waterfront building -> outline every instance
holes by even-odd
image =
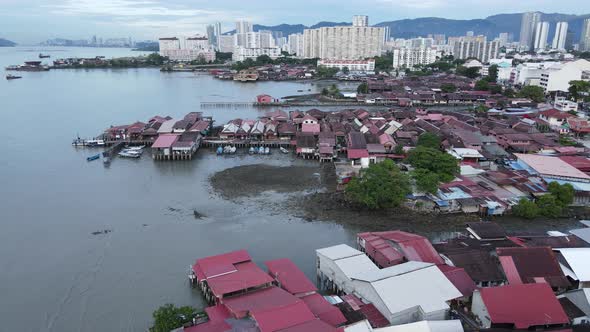
[[[304,29],[304,58],[334,59],[351,60],[364,59],[381,55],[383,48],[385,32],[385,28],[362,26],[338,26],[334,27],[323,27],[315,29]]]
[[[321,66],[329,68],[336,68],[342,71],[344,68],[348,68],[350,72],[369,73],[374,73],[375,69],[375,59],[361,60],[334,60],[322,59],[318,61],[317,66]]]
[[[160,55],[165,56],[174,61],[189,61],[201,59],[201,60],[209,62],[214,61],[216,56],[214,50],[207,37],[198,36],[196,37],[190,37],[185,39],[181,39],[176,37],[159,38]]]
[[[248,48],[240,46],[234,47],[232,58],[233,61],[243,61],[249,58],[255,60],[258,56],[266,55],[273,59],[275,59],[281,56],[281,48],[277,47],[257,48]]]
[[[541,21],[541,13],[537,12],[528,12],[523,14],[521,23],[520,36],[520,47],[524,50],[528,51],[534,48],[534,42],[535,28],[537,25],[537,23]]]
[[[566,41],[568,29],[568,23],[566,22],[558,22],[556,26],[555,33],[552,44],[552,49],[563,51],[566,49],[565,44],[566,46]]]
[[[429,47],[415,47],[409,48],[403,47],[405,48],[393,49],[393,68],[412,68],[417,65],[424,65],[436,62],[437,56],[439,54],[436,49]]]
[[[538,22],[535,28],[534,41],[534,50],[537,51],[544,51],[547,47],[547,41],[549,30],[549,23],[547,22]]]
[[[580,46],[580,51],[590,51],[590,18],[588,18],[583,21],[583,25],[581,33]]]

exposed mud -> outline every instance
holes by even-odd
[[[233,199],[242,197],[255,196],[266,191],[274,191],[280,193],[290,193],[318,189],[322,187],[320,172],[319,167],[295,166],[284,167],[261,164],[254,165],[245,165],[227,169],[216,173],[210,179],[213,189],[227,199]]]

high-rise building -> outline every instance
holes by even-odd
[[[254,31],[253,30],[253,26],[250,22],[244,21],[239,21],[237,22],[236,23],[236,34],[246,33]]]
[[[541,19],[541,13],[537,12],[528,12],[523,14],[521,23],[520,36],[520,47],[526,50],[532,50],[534,46],[534,36],[535,28],[537,24]]]
[[[552,44],[552,48],[554,49],[561,50],[565,50],[566,41],[568,29],[568,23],[566,22],[558,22],[556,26],[555,33]]]
[[[304,39],[303,34],[299,33],[295,34],[292,34],[288,36],[289,53],[292,54],[296,55],[298,57],[303,57],[304,51]]]
[[[171,60],[180,61],[189,61],[201,59],[208,62],[216,60],[215,59],[216,54],[207,37],[196,36],[184,39],[176,38],[178,37],[160,38],[159,43],[160,54],[167,57]]]
[[[590,18],[588,18],[584,20],[582,29],[581,33],[580,46],[580,50],[583,51],[590,51]]]
[[[352,25],[356,27],[366,27],[369,25],[368,16],[364,15],[355,15],[354,17],[353,15],[353,20]]]
[[[541,51],[546,49],[547,45],[547,41],[549,30],[549,23],[547,22],[538,22],[535,28],[534,41],[534,50],[537,51]]]
[[[216,22],[214,25],[214,34],[216,38],[217,42],[216,46],[218,46],[219,42],[219,36],[223,35],[222,34],[222,31],[221,22]]]
[[[509,38],[509,33],[505,32],[499,34],[498,39],[500,43],[500,47],[506,46],[508,44]]]
[[[316,29],[304,29],[304,58],[314,58],[344,60],[352,60],[363,59],[380,55],[383,49],[384,41],[385,29],[381,27],[355,26],[337,26],[333,27],[323,27]]]
[[[500,49],[500,42],[498,39],[488,42],[486,37],[482,35],[477,36],[449,37],[448,43],[453,51],[453,56],[457,59],[462,59],[475,58],[485,63],[486,62],[497,57]]]
[[[575,34],[573,31],[568,29],[566,37],[565,45],[565,49],[568,50],[573,50],[574,46]]]
[[[206,29],[207,37],[210,42],[212,45],[216,45],[217,44],[216,40],[215,31],[215,27],[212,25],[207,25]]]
[[[393,68],[412,68],[416,65],[423,65],[432,63],[436,62],[437,54],[436,49],[429,47],[420,47],[416,48],[401,48],[393,50]]]
[[[236,40],[235,42],[236,36],[234,35],[220,35],[218,38],[218,43],[217,47],[219,51],[219,52],[230,53],[234,51],[234,46],[235,48]]]

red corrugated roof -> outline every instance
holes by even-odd
[[[242,318],[247,316],[249,312],[256,311],[263,311],[279,307],[291,305],[301,301],[300,299],[277,287],[270,287],[264,289],[252,292],[244,295],[228,298],[223,301],[228,310],[237,318]]]
[[[373,328],[379,328],[389,326],[389,322],[377,309],[373,304],[366,304],[360,308],[360,310],[365,316],[370,323]]]
[[[484,288],[480,290],[481,296],[493,324],[514,324],[517,329],[527,329],[533,326],[537,326],[559,324],[568,324],[569,320],[555,296],[551,288],[546,284],[522,284],[520,285],[510,285],[498,287]]]
[[[444,264],[444,262],[440,256],[433,247],[429,240],[422,236],[401,231],[389,231],[383,232],[362,233],[357,236],[363,237],[369,234],[387,240],[394,242],[398,246],[402,253],[408,261],[419,261],[437,264]],[[387,246],[392,247],[387,242]],[[380,251],[383,249],[377,249]]]
[[[243,263],[235,264],[236,271],[207,279],[208,284],[214,295],[218,298],[222,297],[223,295],[259,286],[273,282],[273,279],[253,262],[245,262]]]
[[[322,295],[316,293],[311,295],[303,297],[302,299],[306,304],[312,312],[315,315],[323,321],[329,324],[334,327],[344,324],[347,320],[342,313],[337,307],[330,304]]]
[[[153,142],[152,148],[169,148],[179,139],[179,135],[175,134],[160,134],[154,143]]]
[[[200,280],[235,271],[234,264],[244,262],[251,261],[251,258],[246,250],[241,250],[208,257],[197,260],[193,267],[194,272],[197,274],[197,278]]]
[[[353,159],[368,158],[369,156],[369,154],[367,150],[365,149],[348,149],[347,152],[347,158],[349,159]]]
[[[207,313],[209,320],[208,322],[194,326],[189,327],[184,329],[185,332],[224,332],[230,330],[231,326],[225,322],[226,319],[231,317],[225,306],[221,305],[214,306],[205,308],[205,312]]]
[[[282,288],[293,294],[299,294],[313,292],[317,291],[317,288],[305,275],[291,260],[285,258],[266,262],[264,263],[268,268],[269,274],[277,280]]]
[[[296,326],[309,321],[315,320],[316,318],[303,301],[301,301],[294,304],[287,306],[264,311],[253,311],[251,315],[257,323],[260,330],[260,332],[273,332],[278,331]]]
[[[454,286],[466,297],[471,296],[477,287],[475,283],[472,279],[466,272],[463,268],[456,267],[447,265],[439,265],[438,267]]]
[[[569,287],[570,283],[563,273],[555,256],[555,255],[550,247],[526,247],[524,248],[519,247],[515,248],[497,248],[496,250],[502,266],[509,281],[518,282],[519,278],[522,283],[534,283],[536,278],[543,277],[553,287]],[[510,259],[502,257],[510,257]]]

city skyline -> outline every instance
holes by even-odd
[[[555,12],[570,14],[580,14],[590,12],[590,4],[580,4],[579,1],[567,0],[557,3],[549,1],[521,1],[516,3],[500,0],[489,6],[473,6],[473,2],[464,0],[446,1],[437,0],[417,1],[371,0],[361,4],[347,0],[314,2],[306,6],[305,1],[282,1],[279,9],[269,6],[267,2],[255,0],[248,3],[247,9],[240,1],[230,0],[219,4],[202,1],[172,0],[27,0],[0,0],[0,30],[4,37],[24,44],[37,43],[46,39],[59,37],[73,39],[87,38],[88,35],[101,35],[107,37],[131,36],[137,40],[152,39],[169,34],[182,34],[187,35],[206,34],[206,25],[222,22],[222,31],[232,30],[237,20],[245,20],[261,25],[292,24],[312,25],[321,21],[350,22],[353,15],[367,15],[371,17],[371,24],[387,21],[428,17],[438,17],[450,19],[476,19],[498,14],[530,11]],[[23,29],[23,26],[35,26],[37,29]],[[310,6],[316,10],[310,11]]]

